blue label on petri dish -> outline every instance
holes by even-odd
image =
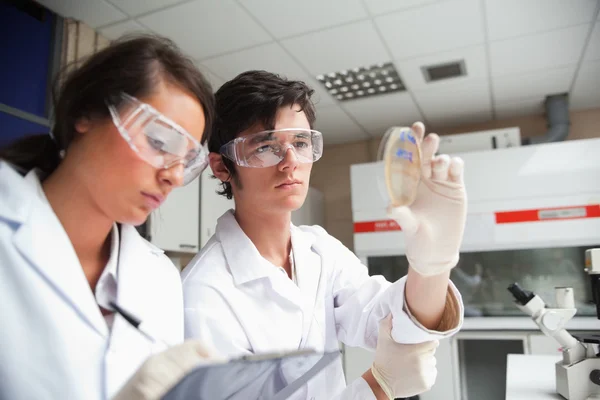
[[[400,139],[402,142],[407,141],[408,141],[413,144],[416,145],[416,138],[412,135],[410,130],[406,131],[402,130],[400,134]]]
[[[402,149],[398,149],[395,154],[396,156],[396,157],[405,159],[411,161],[409,162],[413,162],[413,153],[409,151]]]

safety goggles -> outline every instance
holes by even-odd
[[[261,168],[277,165],[283,160],[288,150],[292,150],[300,163],[313,163],[321,158],[323,151],[323,141],[321,132],[309,129],[294,128],[264,131],[237,138],[227,143],[220,148],[220,153],[240,166],[246,167]]]
[[[181,163],[184,167],[184,185],[188,184],[201,174],[208,164],[208,149],[202,145],[183,128],[163,115],[151,106],[142,102],[128,94],[122,93],[116,102],[106,102],[114,124],[122,136],[133,150],[145,161],[156,168],[162,168],[166,169]]]

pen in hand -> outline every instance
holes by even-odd
[[[108,303],[116,313],[122,317],[145,337],[154,343],[163,345],[166,349],[171,346],[163,340],[159,339],[146,330],[141,320],[122,308],[122,307],[112,301]]]

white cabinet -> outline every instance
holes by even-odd
[[[536,355],[561,355],[560,345],[558,344],[556,340],[541,333],[532,334],[528,335],[529,349],[529,354]]]
[[[220,216],[228,210],[234,208],[234,204],[233,200],[229,200],[224,196],[216,194],[216,191],[221,189],[220,181],[212,177],[213,173],[210,166],[202,173],[200,181],[201,183],[200,193],[200,245],[202,248],[215,232],[217,221]]]
[[[196,179],[188,185],[173,190],[165,202],[150,216],[150,222],[151,242],[158,247],[165,251],[194,253],[199,250],[199,214],[200,180]]]

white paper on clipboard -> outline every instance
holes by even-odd
[[[288,398],[340,356],[339,351],[321,353],[313,352],[299,352],[286,355],[258,356],[233,360],[226,363],[201,365],[192,371],[164,396],[162,400],[282,400]]]

